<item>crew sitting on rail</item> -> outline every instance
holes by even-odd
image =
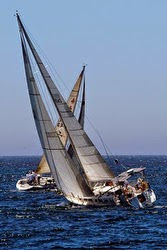
[[[142,191],[144,191],[149,188],[149,184],[146,180],[145,182],[144,179],[138,178],[136,186],[136,190],[144,192]]]
[[[26,176],[28,184],[33,185],[38,185],[40,181],[40,175],[33,171],[29,171],[28,175],[27,173]]]

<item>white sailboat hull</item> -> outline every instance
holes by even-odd
[[[27,178],[23,178],[17,181],[16,186],[17,189],[21,191],[30,191],[46,189],[56,189],[56,185],[53,181],[53,178],[51,177],[41,177],[40,182],[39,184],[33,184],[35,183],[29,184]]]
[[[81,198],[69,196],[65,196],[67,200],[74,204],[86,206],[110,206],[112,207],[121,205],[126,206],[130,206],[134,208],[144,208],[151,207],[156,200],[155,194],[153,190],[148,190],[142,193],[143,197],[145,194],[146,198],[145,201],[142,201],[141,198],[136,196],[134,197],[129,201],[125,200],[125,199],[121,201],[122,200],[117,199],[117,201],[114,196],[111,195],[107,197],[106,196],[97,198],[98,197],[89,197]]]
[[[154,191],[151,189],[144,191],[143,193],[137,196],[133,197],[130,201],[130,205],[135,208],[144,208],[151,207],[154,203],[156,201],[156,197]]]
[[[87,206],[113,206],[113,207],[117,205],[114,201],[112,196],[107,198],[101,198],[103,197],[98,198],[94,197],[86,197],[82,198],[69,196],[65,196],[65,198],[73,204]]]

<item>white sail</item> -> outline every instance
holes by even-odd
[[[57,186],[61,190],[62,190],[66,197],[77,197],[81,199],[85,197],[91,197],[92,194],[90,190],[85,181],[76,168],[67,152],[66,151],[56,132],[54,127],[44,105],[37,87],[32,71],[29,59],[25,42],[21,29],[20,31],[21,39],[23,55],[26,75],[29,92],[32,107],[34,118],[42,147],[45,153],[48,162],[50,167]]]
[[[27,34],[18,15],[18,21],[31,50],[39,69],[47,87],[56,107],[61,119],[63,122],[66,129],[72,145],[81,164],[84,170],[86,176],[91,186],[92,182],[105,181],[111,179],[114,175],[109,167],[104,160],[86,133],[82,128],[66,103],[64,99],[59,91],[55,85],[48,72],[41,60],[39,56]]]
[[[83,92],[81,106],[81,110],[78,121],[82,127],[83,129],[84,127],[85,113],[85,75],[84,77]]]
[[[78,121],[82,127],[83,128],[84,128],[85,112],[85,78],[84,76],[83,89],[81,104],[80,112],[79,116]],[[68,152],[74,163],[76,163],[77,167],[78,166],[80,165],[78,161],[72,146],[71,143],[68,149]]]
[[[75,110],[76,105],[78,98],[79,92],[83,77],[85,68],[85,66],[84,66],[73,88],[67,101],[67,104],[70,108],[73,113]],[[65,146],[67,141],[68,135],[62,122],[60,118],[57,123],[56,128],[55,128],[57,133],[58,133],[60,139],[64,146]],[[50,169],[48,164],[47,162],[44,153],[37,168],[36,172],[40,174],[49,173],[50,171]],[[82,116],[82,120],[84,119]],[[83,112],[84,111],[80,112],[83,113]]]
[[[50,168],[47,162],[45,155],[43,154],[39,164],[36,170],[36,173],[41,174],[48,173],[52,172],[50,170]]]
[[[71,111],[72,112],[76,111],[75,110],[76,105],[79,93],[79,91],[81,84],[84,73],[85,67],[84,65],[83,69],[80,74],[77,80],[75,86],[74,84],[74,88],[73,88],[67,101],[67,104]],[[68,135],[64,126],[64,125],[60,118],[57,124],[56,129],[56,130],[64,146],[65,145],[66,145],[67,140],[68,136]]]

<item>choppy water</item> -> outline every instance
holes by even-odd
[[[140,210],[134,210],[130,208],[121,207],[109,208],[92,208],[70,207],[63,197],[57,195],[53,192],[42,191],[34,192],[21,192],[17,191],[15,185],[17,180],[30,169],[35,169],[39,161],[39,157],[0,157],[0,248],[5,249],[53,249],[62,247],[65,248],[113,248],[120,249],[124,248],[129,249],[167,249],[167,156],[122,156],[118,157],[123,164],[130,167],[138,166],[142,165],[146,167],[146,172],[152,186],[157,196],[157,202],[153,208]],[[114,166],[116,172],[118,173],[124,170],[122,166]]]

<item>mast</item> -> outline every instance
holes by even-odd
[[[58,89],[55,85],[48,72],[41,60],[30,39],[22,23],[18,14],[17,15],[18,22],[23,32],[29,46],[36,62],[43,78],[50,94],[57,110],[69,136],[72,146],[81,165],[84,170],[86,176],[91,188],[93,183],[95,183],[98,181],[104,181],[109,180],[114,177],[114,175],[109,167],[104,160],[86,133],[82,128],[73,114],[67,105],[64,99]]]

